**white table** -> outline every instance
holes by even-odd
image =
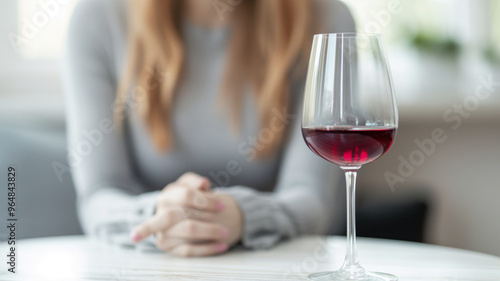
[[[118,281],[139,280],[145,281],[152,280],[306,280],[307,273],[337,269],[342,264],[345,247],[345,237],[327,237],[310,236],[283,243],[271,250],[263,251],[252,251],[241,249],[234,249],[226,254],[217,257],[187,259],[174,257],[158,252],[143,252],[132,249],[126,249],[80,236],[59,237],[22,240],[18,241],[17,274],[7,273],[5,264],[6,242],[2,243],[0,280],[114,280]],[[500,258],[494,256],[462,250],[424,244],[361,238],[358,241],[360,260],[366,269],[391,273],[399,277],[399,280],[444,281],[500,281]]]

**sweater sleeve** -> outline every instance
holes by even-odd
[[[65,58],[63,66],[66,103],[66,117],[68,136],[68,150],[73,179],[77,192],[77,205],[80,221],[86,234],[95,235],[103,235],[108,239],[126,239],[130,229],[152,215],[159,192],[149,192],[135,177],[127,152],[124,132],[115,128],[113,116],[113,107],[116,89],[116,79],[111,72],[112,60],[111,51],[109,47],[112,43],[104,5],[109,1],[93,0],[83,0],[77,5],[69,27]]]
[[[332,224],[340,222],[342,212],[341,208],[343,199],[339,196],[342,186],[342,176],[339,168],[315,155],[308,149],[301,135],[300,120],[300,115],[297,111],[293,116],[293,123],[290,128],[290,136],[284,152],[276,187],[273,192],[260,192],[250,187],[238,186],[217,189],[217,191],[231,196],[237,202],[241,209],[244,221],[242,242],[245,247],[259,249],[272,247],[281,240],[305,234],[326,234]]]
[[[342,219],[345,205],[342,190],[344,188],[343,175],[338,167],[322,159],[308,149],[303,139],[301,131],[301,102],[297,102],[293,114],[293,119],[281,164],[276,186],[274,192],[259,192],[249,187],[239,186],[218,189],[218,191],[229,195],[236,200],[242,211],[244,222],[244,228],[242,240],[243,245],[250,248],[268,248],[285,239],[305,234],[325,234],[330,230],[337,230]],[[347,7],[339,1],[318,1],[317,12],[323,14],[322,18],[327,30],[321,32],[351,32],[355,31],[354,21]],[[292,89],[293,94],[301,101],[303,93],[303,84]]]

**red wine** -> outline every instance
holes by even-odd
[[[384,154],[391,146],[396,133],[396,128],[392,127],[364,127],[339,126],[335,127],[321,127],[303,128],[302,133],[307,144],[312,151],[326,160],[341,166],[357,166],[372,162]]]

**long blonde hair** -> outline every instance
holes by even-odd
[[[225,73],[221,86],[221,101],[231,118],[233,128],[242,121],[238,113],[240,108],[245,87],[250,86],[255,95],[261,129],[269,127],[272,119],[272,109],[281,110],[289,104],[289,85],[292,68],[305,58],[309,50],[312,37],[311,2],[307,0],[243,0],[240,5],[234,8],[233,30]],[[156,150],[165,151],[174,146],[171,123],[171,111],[177,86],[181,80],[185,57],[183,40],[181,32],[182,12],[182,0],[130,0],[131,24],[129,31],[129,45],[125,69],[120,81],[116,98],[115,121],[123,122],[125,107],[131,85],[136,84],[142,98],[136,98],[137,108],[145,123]],[[274,133],[272,140],[258,153],[260,157],[276,150],[284,140],[285,130]]]

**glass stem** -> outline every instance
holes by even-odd
[[[356,243],[356,228],[355,205],[355,196],[356,182],[357,172],[358,168],[354,169],[344,169],[346,180],[347,218],[347,243],[345,260],[341,270],[349,271],[350,273],[355,275],[364,273],[364,269],[360,266],[357,254]]]

